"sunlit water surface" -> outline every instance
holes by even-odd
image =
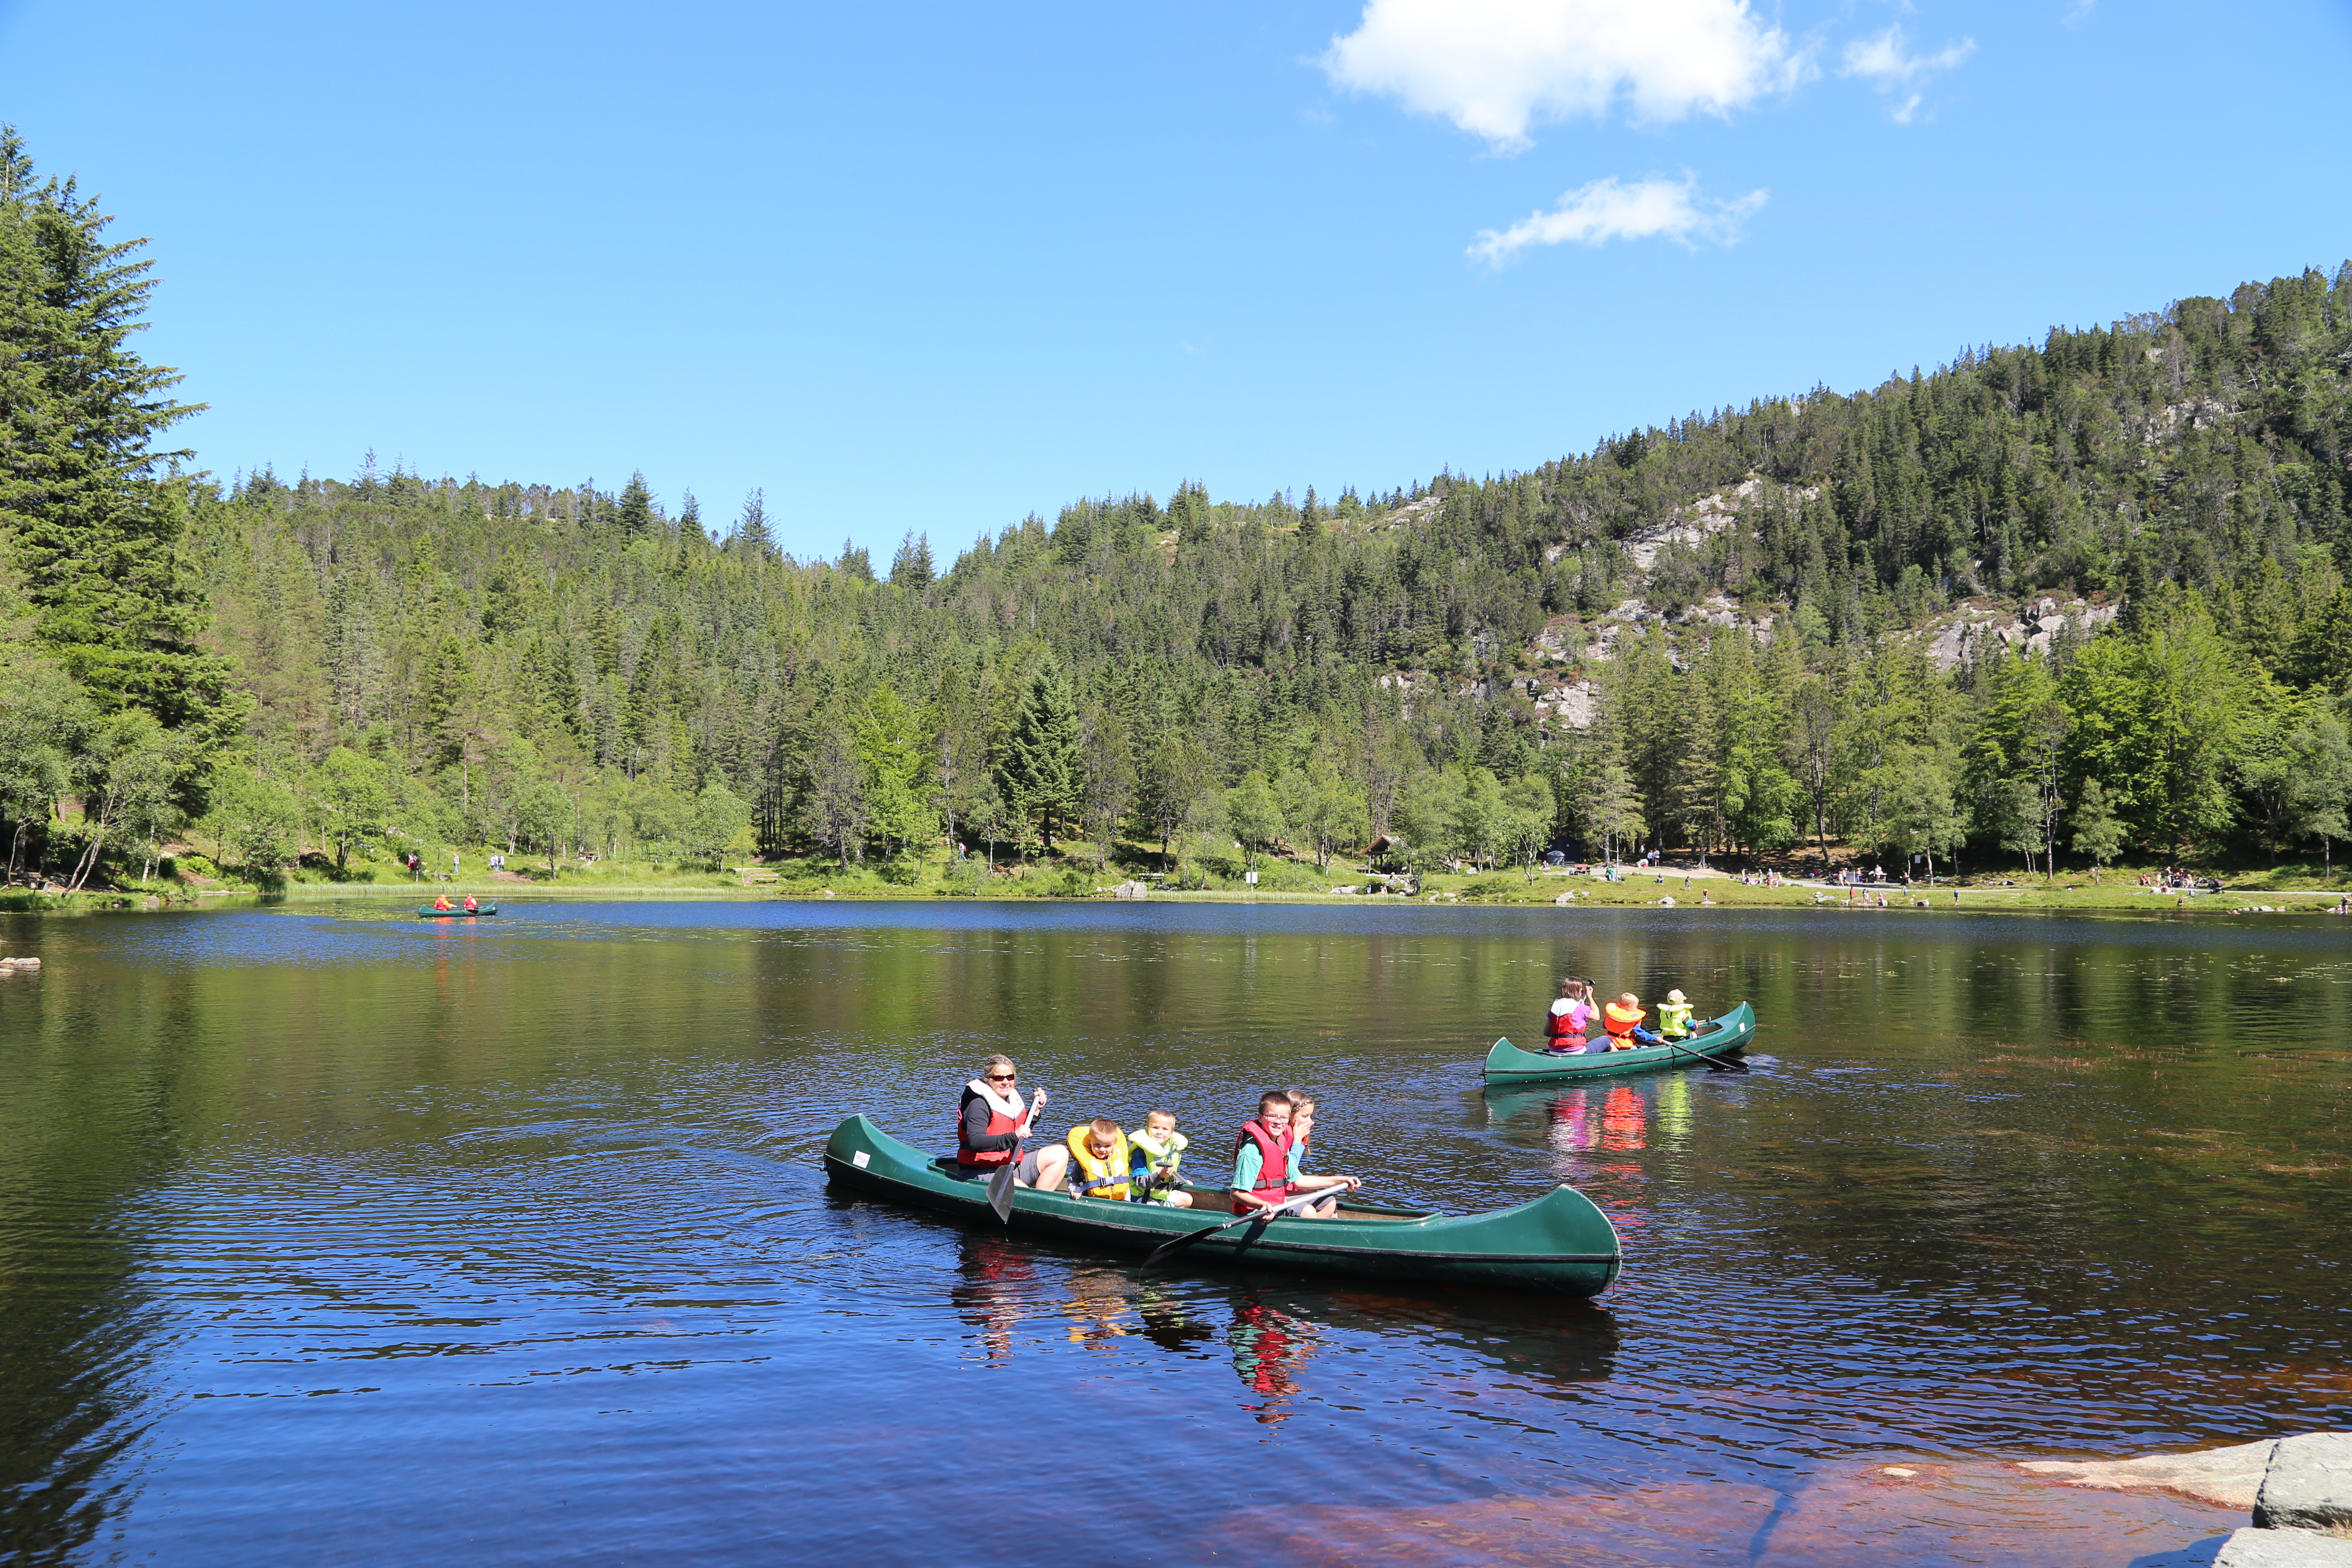
[[[547,902],[472,924],[297,909],[0,922],[9,952],[44,957],[40,977],[0,981],[0,1558],[33,1563],[768,1563],[1726,1562],[2148,1562],[2230,1521],[2170,1516],[2116,1522],[2113,1551],[2012,1518],[1961,1484],[1999,1457],[2129,1453],[2352,1423],[2351,928],[2320,918],[2231,922],[1901,914],[1058,906]],[[1321,1099],[1318,1165],[1364,1172],[1383,1198],[1475,1211],[1574,1183],[1607,1208],[1625,1239],[1624,1281],[1595,1303],[1424,1289],[1386,1292],[1272,1273],[1157,1275],[828,1192],[817,1153],[848,1111],[944,1150],[958,1085],[994,1049],[1053,1092],[1055,1125],[1170,1106],[1205,1147],[1224,1146],[1259,1087],[1300,1083]],[[1687,1072],[1579,1090],[1483,1092],[1477,1059],[1498,1033],[1528,1039],[1559,973],[1719,1009],[1750,997],[1762,1020],[1751,1074]],[[1857,1491],[1890,1462],[1958,1479],[1934,1495]]]

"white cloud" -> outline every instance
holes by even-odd
[[[1770,92],[1790,89],[1814,72],[1811,54],[1753,13],[1746,0],[1367,0],[1359,29],[1335,40],[1319,63],[1336,84],[1360,91],[1394,96],[1415,111],[1443,116],[1506,153],[1523,149],[1532,124],[1605,114],[1621,97],[1637,121],[1669,123],[1697,112],[1725,115]]]
[[[1891,26],[1881,34],[1846,46],[1841,75],[1866,79],[1881,93],[1906,92],[1903,101],[1890,111],[1898,123],[1910,123],[1919,109],[1924,96],[1915,87],[1930,76],[1957,67],[1974,52],[1973,39],[1964,39],[1933,55],[1913,55],[1907,52],[1906,37],[1899,26]]]
[[[1612,239],[1664,237],[1693,247],[1698,240],[1727,245],[1737,242],[1743,223],[1766,205],[1768,191],[1760,188],[1727,203],[1699,198],[1695,175],[1677,181],[1654,178],[1624,185],[1612,177],[1597,180],[1564,195],[1552,210],[1538,212],[1505,230],[1483,230],[1467,253],[1497,267],[1531,247],[1574,243],[1595,247]]]

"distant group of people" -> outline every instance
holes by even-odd
[[[1085,1198],[1192,1208],[1198,1197],[1227,1199],[1235,1215],[1276,1208],[1312,1192],[1331,1194],[1288,1211],[1308,1217],[1327,1217],[1338,1212],[1339,1194],[1363,1185],[1354,1175],[1309,1173],[1301,1168],[1313,1131],[1316,1101],[1302,1089],[1268,1090],[1234,1136],[1232,1176],[1225,1193],[1189,1186],[1180,1168],[1191,1143],[1171,1110],[1153,1110],[1131,1131],[1112,1117],[1097,1117],[1070,1128],[1062,1142],[1024,1150],[1049,1096],[1040,1088],[1024,1105],[1019,1092],[1017,1067],[1009,1058],[992,1055],[962,1090],[958,1114],[954,1173],[967,1179],[987,1179],[1010,1163],[1016,1184]]]
[[[1601,1003],[1591,981],[1571,977],[1561,980],[1559,994],[1545,1015],[1546,1052],[1552,1054],[1603,1053],[1681,1040],[1692,1037],[1694,1007],[1680,989],[1671,990],[1657,1010],[1657,1028],[1644,1026],[1648,1016],[1635,993],[1622,993],[1614,1001]],[[1590,1032],[1597,1021],[1603,1032],[1594,1037]]]

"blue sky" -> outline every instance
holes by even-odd
[[[1729,0],[1381,0],[1325,5],[866,6],[167,4],[121,0],[95,31],[86,4],[0,2],[0,106],[45,168],[75,173],[152,246],[161,279],[148,345],[212,410],[182,428],[206,468],[352,475],[367,451],[425,473],[616,487],[637,468],[673,510],[689,487],[722,528],[757,485],[788,549],[830,555],[845,536],[884,551],[912,528],[950,558],[975,535],[1087,493],[1171,490],[1187,476],[1232,499],[1527,468],[1633,426],[1818,383],[1850,390],[1980,342],[2012,342],[2352,256],[2352,175],[2342,123],[2352,6],[2310,4],[1741,5]]]

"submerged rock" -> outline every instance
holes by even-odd
[[[2276,1439],[2265,1440],[2186,1454],[2147,1457],[2121,1461],[2026,1461],[2020,1468],[2076,1485],[2105,1489],[2159,1488],[2229,1506],[2253,1509]]]
[[[2277,1441],[2253,1506],[2253,1524],[2263,1529],[2315,1531],[2347,1539],[2346,1563],[2352,1563],[2352,1433],[2312,1433]]]

